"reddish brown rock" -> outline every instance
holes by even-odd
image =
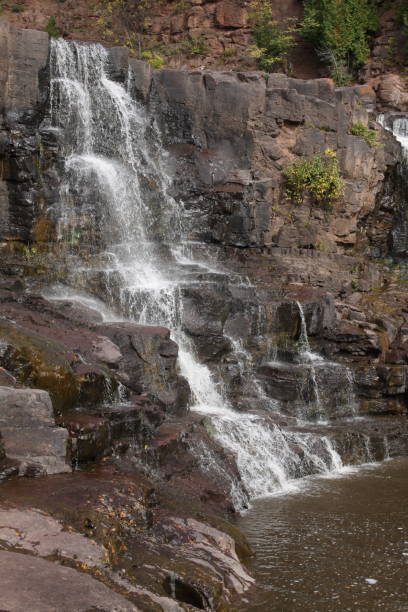
[[[406,110],[406,104],[408,101],[408,92],[405,81],[402,76],[395,74],[387,74],[379,78],[375,85],[381,106],[388,107],[393,109],[402,110]]]
[[[215,22],[218,27],[227,28],[241,28],[245,26],[247,22],[247,14],[245,8],[240,0],[223,0],[217,3],[215,15]]]

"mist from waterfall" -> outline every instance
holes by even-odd
[[[171,180],[166,170],[166,155],[160,143],[160,135],[154,120],[143,107],[131,98],[128,86],[109,79],[109,55],[102,46],[67,42],[60,39],[51,41],[51,80],[50,101],[51,129],[58,131],[64,160],[63,180],[60,193],[59,236],[63,243],[98,247],[102,254],[99,259],[91,255],[82,265],[80,275],[103,272],[107,280],[106,303],[119,309],[120,316],[145,324],[169,327],[173,338],[179,345],[180,372],[187,378],[194,397],[193,409],[211,419],[214,437],[226,448],[234,453],[243,483],[251,497],[269,494],[288,485],[291,479],[314,473],[322,473],[341,467],[341,461],[328,437],[287,431],[256,413],[236,411],[227,396],[222,381],[197,357],[193,342],[183,329],[183,302],[181,289],[187,281],[185,271],[197,265],[209,273],[223,274],[213,263],[192,258],[184,225],[184,211],[181,203],[175,201],[170,194]],[[253,396],[259,399],[263,393],[252,375]],[[235,283],[237,275],[224,275],[224,282]],[[97,214],[89,234],[90,217],[96,208]],[[276,405],[269,400],[270,411],[276,410]],[[73,286],[77,271],[72,269]]]

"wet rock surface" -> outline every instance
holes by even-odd
[[[228,605],[253,583],[236,555],[234,538],[218,529],[233,529],[208,508],[205,524],[198,518],[203,509],[203,504],[191,498],[190,509],[185,508],[178,488],[173,482],[169,485],[147,477],[128,463],[111,465],[69,475],[31,481],[29,486],[25,486],[26,480],[5,483],[0,491],[0,550],[25,552],[28,560],[34,553],[33,568],[38,557],[46,557],[50,566],[49,575],[59,575],[61,564],[71,565],[70,585],[91,584],[97,580],[95,592],[106,590],[101,581],[110,587],[110,597],[115,601],[115,590],[121,593],[130,609],[157,610],[200,609],[215,609],[220,605]],[[236,532],[237,550],[247,554],[245,540]],[[46,599],[50,583],[46,580],[38,585]]]
[[[101,583],[68,567],[64,567],[45,560],[17,553],[0,551],[0,574],[2,582],[2,605],[15,612],[21,612],[29,608],[36,612],[62,609],[68,605],[73,609],[84,612],[92,608],[105,611],[114,610],[121,612],[133,612],[139,609],[120,595],[113,592]]]
[[[120,283],[102,254],[102,207],[95,197],[78,214],[82,234],[61,245],[56,238],[61,161],[57,132],[45,129],[48,42],[44,34],[16,30],[1,21],[0,81],[5,84],[0,131],[0,250],[0,574],[4,578],[6,603],[10,609],[27,610],[28,591],[32,589],[31,610],[58,607],[67,595],[64,580],[75,584],[76,609],[207,610],[231,609],[252,583],[236,553],[249,554],[244,539],[231,525],[234,515],[233,486],[247,499],[234,453],[220,446],[210,419],[189,412],[190,389],[179,368],[179,349],[168,328],[107,320],[97,310],[70,299],[46,299],[40,292],[57,280],[99,296],[108,295],[111,307],[119,305]],[[162,129],[169,167],[175,179],[170,192],[185,206],[190,247],[219,262],[223,272],[186,264],[180,297],[182,327],[200,358],[226,387],[233,406],[263,419],[270,431],[280,426],[288,435],[288,446],[298,462],[309,463],[305,448],[295,442],[295,435],[316,436],[315,453],[325,461],[329,455],[325,435],[346,464],[382,459],[408,453],[407,416],[408,354],[406,244],[402,218],[403,190],[395,188],[401,147],[367,113],[376,105],[376,90],[382,103],[393,104],[390,78],[375,89],[369,85],[335,89],[330,80],[301,81],[277,74],[267,78],[257,72],[154,71],[122,50],[110,51],[111,76],[123,82],[130,64],[136,76],[132,93],[144,101]],[[282,170],[298,157],[326,151],[336,151],[345,184],[344,196],[328,210],[306,199],[300,206],[285,198]],[[225,2],[215,10],[219,28],[241,28],[243,15]],[[372,147],[350,132],[355,121],[373,126],[380,146]],[[28,586],[16,600],[16,585],[25,567]],[[171,260],[169,246],[162,244],[162,258]],[[295,423],[298,416],[311,421],[303,426]],[[200,20],[201,6],[191,16]],[[36,573],[45,578],[34,585]],[[257,387],[247,372],[256,374]],[[56,581],[61,589],[50,591]]]

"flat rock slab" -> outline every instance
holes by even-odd
[[[89,567],[102,566],[105,561],[107,551],[92,540],[80,534],[65,530],[62,524],[49,515],[34,509],[3,508],[0,504],[0,547],[2,542],[12,547],[44,557],[54,555],[63,558],[67,558],[77,562],[86,563]]]
[[[90,576],[69,568],[30,555],[0,551],[0,563],[1,609],[11,612],[73,612],[88,612],[93,609],[102,612],[137,612],[139,609],[127,600]]]

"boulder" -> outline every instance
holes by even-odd
[[[182,413],[186,411],[189,400],[189,394],[187,382],[178,374],[177,365],[178,346],[170,337],[170,331],[163,327],[145,326],[127,322],[125,323],[107,323],[95,326],[94,331],[107,337],[118,347],[123,357],[117,364],[119,378],[124,385],[136,393],[148,392],[170,411]]]
[[[7,387],[0,387],[0,425],[5,453],[9,459],[21,461],[20,475],[41,474],[52,474],[71,471],[67,462],[68,448],[68,433],[66,429],[56,427],[53,415],[53,408],[48,392],[36,389],[15,389]]]

